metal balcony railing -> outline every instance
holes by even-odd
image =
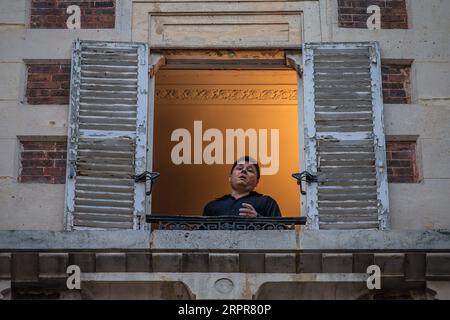
[[[167,230],[286,230],[295,229],[295,225],[302,225],[306,224],[306,217],[258,217],[254,218],[235,216],[220,216],[216,217],[206,216],[182,216],[176,215],[172,216],[166,215],[147,215],[146,218],[147,223],[156,223],[158,229]]]

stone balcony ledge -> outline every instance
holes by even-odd
[[[0,251],[6,252],[17,251],[39,251],[106,250],[110,251],[119,250],[182,251],[263,251],[275,252],[298,251],[329,251],[334,252],[345,251],[427,251],[450,252],[450,230],[433,230],[425,231],[403,230],[381,231],[356,230],[348,231],[303,231],[299,232],[282,230],[252,231],[206,231],[156,230],[152,232],[144,231],[71,231],[73,232],[12,230],[10,231],[0,231]]]

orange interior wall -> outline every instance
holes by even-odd
[[[279,129],[279,169],[277,174],[262,176],[256,190],[261,193],[269,195],[276,199],[284,216],[298,216],[300,212],[299,190],[291,174],[299,171],[298,126],[297,103],[297,80],[295,71],[287,70],[247,70],[216,70],[160,70],[156,76],[153,156],[153,170],[160,172],[161,176],[154,186],[152,197],[152,214],[168,214],[201,215],[205,204],[209,201],[230,192],[228,178],[231,164],[188,164],[174,165],[171,159],[171,150],[179,142],[171,141],[171,133],[178,128],[185,128],[190,131],[192,138],[192,160],[193,158],[194,121],[202,121],[203,132],[210,128],[218,128],[223,134],[225,151],[225,130],[241,128],[245,130],[250,128],[259,129]],[[210,142],[202,142],[204,147]]]

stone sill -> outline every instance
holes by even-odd
[[[12,231],[0,231],[0,251],[45,250],[56,251],[79,250],[122,250],[183,251],[278,251],[282,252],[293,251],[395,251],[450,251],[450,230],[437,230],[421,231],[405,230],[383,231],[361,230],[341,231],[288,231],[178,231],[156,230],[150,233],[146,231],[78,231],[66,232],[44,231]]]

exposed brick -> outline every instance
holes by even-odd
[[[69,104],[70,86],[70,65],[66,63],[32,64],[27,64],[27,86],[26,91],[27,103],[32,105],[45,104]]]
[[[67,29],[67,21],[71,14],[67,13],[67,7],[71,5],[76,5],[80,7],[81,29],[110,29],[115,27],[115,13],[116,1],[114,0],[103,1],[93,0],[75,0],[71,1],[57,0],[33,0],[31,4],[30,28],[47,29]]]
[[[338,6],[338,26],[342,28],[367,28],[367,21],[371,14],[372,13],[367,13],[367,8],[372,5],[379,5],[381,12],[381,29],[408,29],[408,20],[406,4],[406,0],[337,0]]]
[[[392,141],[386,143],[386,155],[388,171],[388,181],[391,183],[417,183],[419,179],[416,156],[416,141]]]
[[[56,141],[21,141],[20,164],[19,182],[25,183],[28,182],[40,183],[61,184],[65,183],[66,167],[66,153],[67,151],[66,142]]]
[[[389,104],[407,104],[411,103],[411,64],[393,64],[383,63],[382,68],[382,75],[383,95],[383,99],[384,103]]]

